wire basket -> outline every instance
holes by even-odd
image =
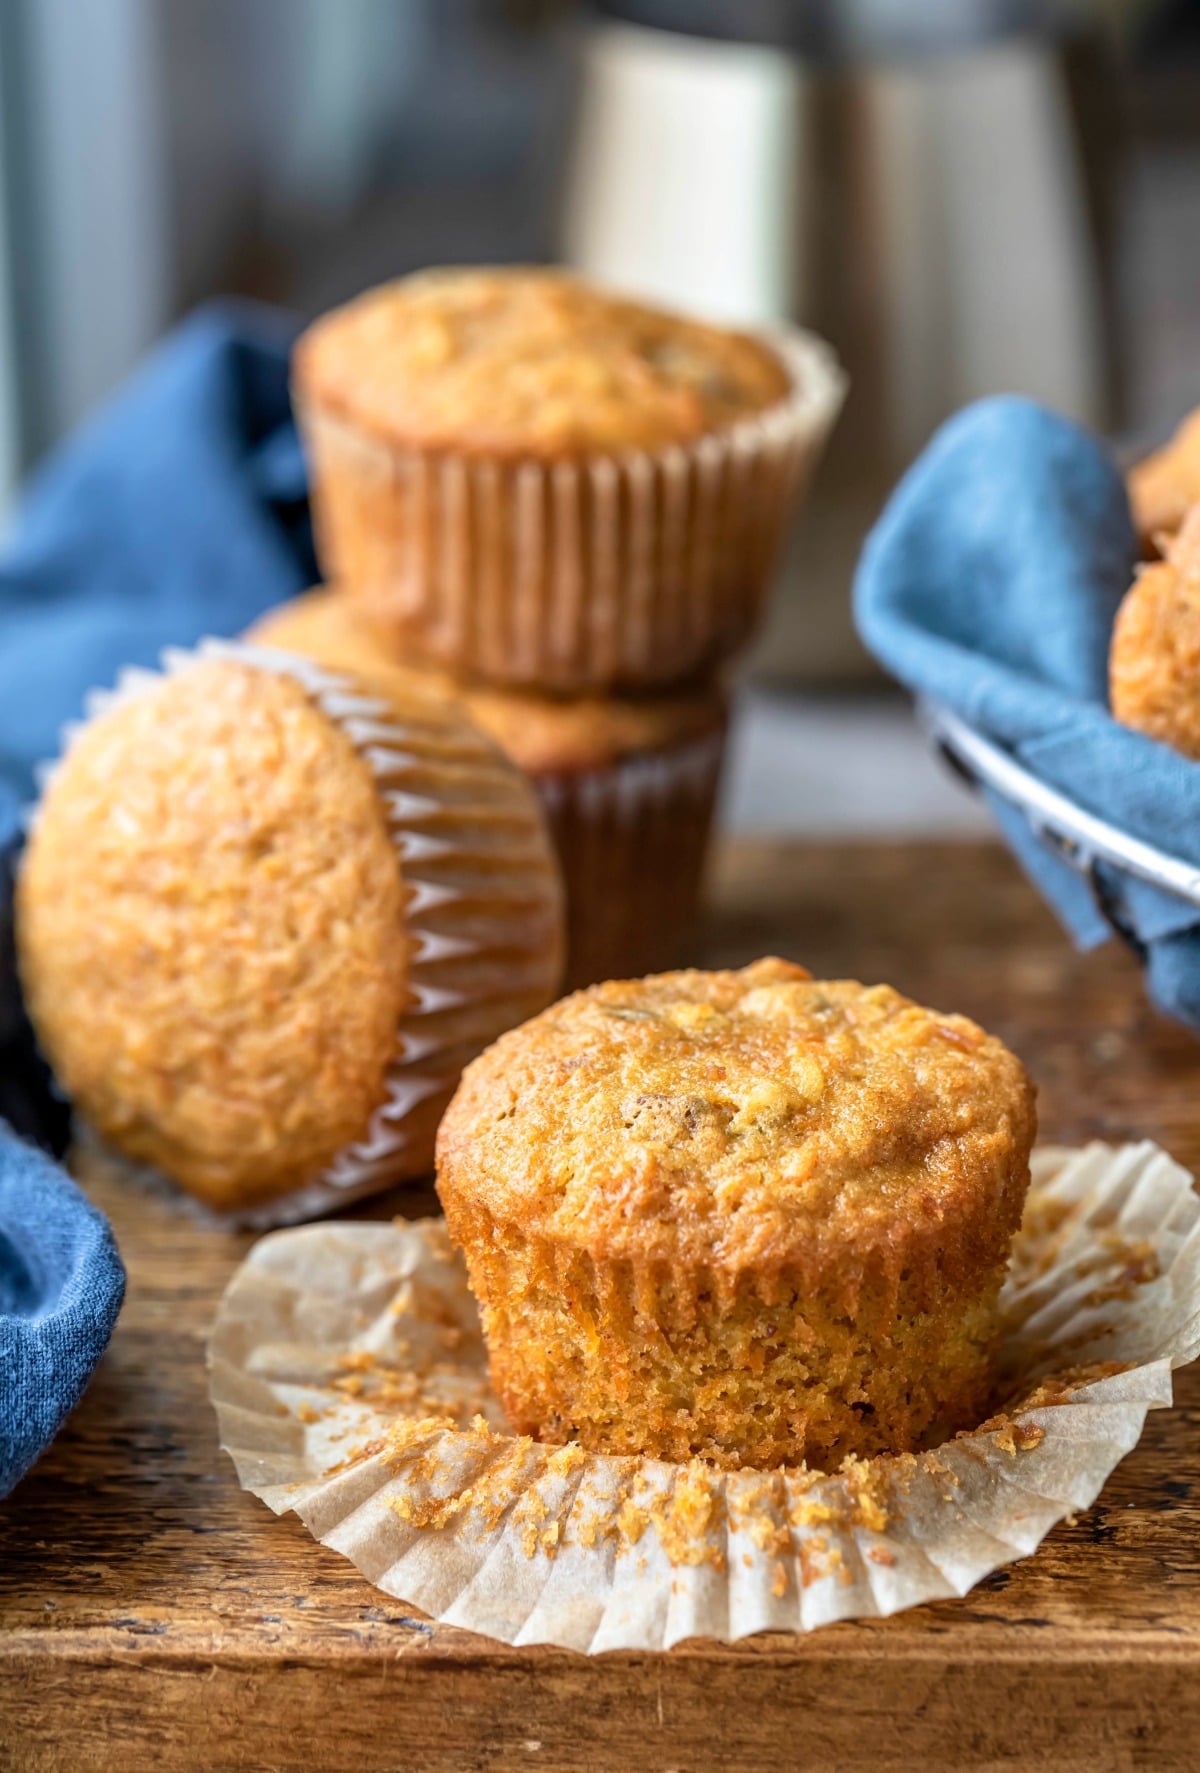
[[[1033,835],[1054,855],[1075,870],[1087,884],[1097,909],[1112,930],[1144,960],[1145,945],[1121,913],[1120,905],[1099,865],[1107,864],[1200,910],[1200,868],[1134,837],[1080,806],[1030,773],[1001,748],[941,706],[924,698],[917,704],[920,721],[954,772],[975,790],[986,786],[1023,815]]]

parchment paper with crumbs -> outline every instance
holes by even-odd
[[[934,1599],[963,1595],[990,1571],[1033,1552],[1057,1521],[1091,1504],[1118,1461],[1138,1443],[1147,1411],[1172,1403],[1171,1372],[1200,1352],[1200,1203],[1189,1175],[1153,1144],[1036,1152],[1030,1197],[1002,1298],[1005,1326],[997,1414],[977,1430],[924,1455],[848,1461],[836,1474],[731,1472],[538,1444],[511,1434],[490,1391],[476,1306],[440,1221],[324,1224],[273,1233],[257,1244],[227,1289],[210,1341],[210,1388],[221,1436],[242,1484],[278,1514],[293,1509],[318,1541],[344,1554],[376,1587],[432,1617],[515,1644],[549,1643],[584,1651],[666,1648],[687,1637],[733,1640],[764,1629],[807,1631],[838,1620],[881,1616]]]

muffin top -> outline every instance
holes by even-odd
[[[778,354],[757,339],[603,293],[557,270],[517,269],[429,270],[380,287],[318,320],[298,341],[292,365],[297,394],[388,440],[424,449],[534,458],[660,450],[718,432],[782,399],[791,381]]]
[[[1194,509],[1176,538],[1169,544],[1167,559],[1142,568],[1118,610],[1110,654],[1110,694],[1113,713],[1119,722],[1168,744],[1189,757],[1200,759],[1200,507]]]
[[[1128,489],[1135,526],[1148,553],[1161,552],[1162,539],[1174,536],[1181,526],[1190,508],[1200,502],[1200,413],[1200,409],[1188,417],[1165,446],[1137,463],[1128,475]]]
[[[568,699],[501,690],[462,681],[436,670],[422,668],[422,678],[433,691],[462,701],[474,722],[523,770],[535,776],[602,769],[631,756],[656,753],[721,731],[727,715],[727,696],[721,684],[703,683],[651,698],[626,698],[595,695]],[[316,589],[269,612],[246,635],[248,642],[297,653],[327,666],[382,680],[391,672],[406,670],[386,629],[376,627],[357,605],[336,592]]]
[[[980,1223],[1018,1215],[1035,1126],[1032,1085],[1018,1059],[970,1020],[921,1008],[886,986],[814,981],[802,967],[767,958],[741,971],[672,973],[632,982],[611,982],[575,994],[504,1037],[469,1067],[442,1124],[438,1145],[438,1187],[449,1212],[477,1204],[493,1219],[569,1244],[596,1257],[759,1271],[824,1259],[831,1250],[861,1260],[873,1249],[899,1265],[913,1236],[944,1238],[947,1268],[970,1259]]]
[[[360,1136],[382,1096],[406,994],[405,887],[371,772],[337,724],[289,677],[223,658],[196,664],[115,705],[88,725],[70,747],[42,803],[20,875],[18,913],[21,971],[34,1023],[62,1083],[102,1132],[220,1206],[244,1204],[318,1174],[347,1143]]]

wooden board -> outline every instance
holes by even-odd
[[[1200,1765],[1200,1371],[1180,1376],[1176,1411],[1158,1413],[1093,1510],[1054,1532],[1036,1557],[993,1576],[964,1601],[937,1604],[883,1623],[838,1626],[806,1637],[765,1636],[731,1648],[696,1642],[667,1653],[584,1658],[554,1650],[512,1650],[408,1615],[299,1527],[240,1492],[217,1444],[203,1376],[203,1343],[220,1292],[250,1240],[200,1229],[157,1202],[108,1183],[96,1191],[114,1220],[130,1271],[129,1299],[110,1350],[84,1402],[53,1449],[0,1511],[0,1765],[29,1771],[92,1768],[448,1769],[822,1769],[1191,1769]],[[1044,1135],[1058,1141],[1150,1135],[1192,1166],[1200,1165],[1200,1044],[1153,1014],[1131,960],[1116,948],[1078,957],[1005,855],[993,846],[756,845],[723,855],[701,958],[735,964],[772,950],[807,962],[818,974],[888,980],[917,998],[975,1015],[1024,1054],[1040,1084]],[[427,1190],[374,1210],[430,1211]]]

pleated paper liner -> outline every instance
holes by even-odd
[[[695,923],[724,754],[725,731],[721,728],[659,752],[632,755],[595,769],[534,774],[531,779],[545,813],[563,873],[567,918],[567,991],[612,978],[632,978],[667,969],[678,961]]]
[[[964,1595],[989,1572],[1033,1552],[1057,1521],[1092,1504],[1117,1462],[1137,1444],[1147,1412],[1172,1403],[1171,1372],[1200,1351],[1200,1204],[1188,1174],[1152,1144],[1037,1152],[1033,1188],[1003,1295],[1005,1409],[978,1429],[924,1455],[851,1461],[837,1474],[737,1472],[544,1446],[510,1435],[490,1391],[476,1307],[440,1222],[330,1225],[274,1234],[258,1243],[226,1291],[210,1342],[210,1394],[241,1483],[277,1513],[295,1511],[316,1539],[346,1556],[376,1587],[433,1618],[516,1644],[550,1643],[583,1651],[664,1648],[691,1636],[731,1641],[764,1629],[806,1631],[837,1620],[885,1616],[926,1601]]]
[[[447,693],[460,695],[471,717],[528,775],[546,816],[564,877],[568,959],[563,990],[665,970],[683,959],[696,914],[723,759],[729,709],[728,691],[720,679],[661,700],[604,702],[522,697],[435,673],[431,681]],[[363,621],[342,592],[319,588],[270,612],[245,636],[250,643],[297,652],[330,669],[381,675],[411,668],[374,626]]]
[[[744,642],[756,623],[786,527],[845,398],[845,379],[829,347],[809,333],[781,328],[767,337],[790,371],[792,391],[770,408],[685,447],[545,462],[402,448],[298,397],[295,403],[310,463],[318,551],[324,573],[411,650],[461,675],[561,692],[677,681],[727,657]]]
[[[563,918],[560,876],[543,818],[525,778],[468,721],[460,708],[414,686],[411,706],[402,710],[350,677],[292,655],[238,642],[206,640],[192,650],[168,649],[159,673],[136,668],[125,672],[112,692],[94,692],[87,705],[93,716],[204,659],[227,659],[292,677],[349,740],[374,777],[407,892],[405,926],[409,944],[407,1002],[397,1028],[396,1052],[386,1076],[386,1094],[360,1139],[339,1154],[322,1174],[285,1195],[229,1215],[202,1214],[223,1223],[261,1228],[306,1219],[432,1169],[436,1125],[466,1063],[501,1033],[545,1007],[557,993],[563,966]],[[144,1168],[126,1166],[152,1182]]]

